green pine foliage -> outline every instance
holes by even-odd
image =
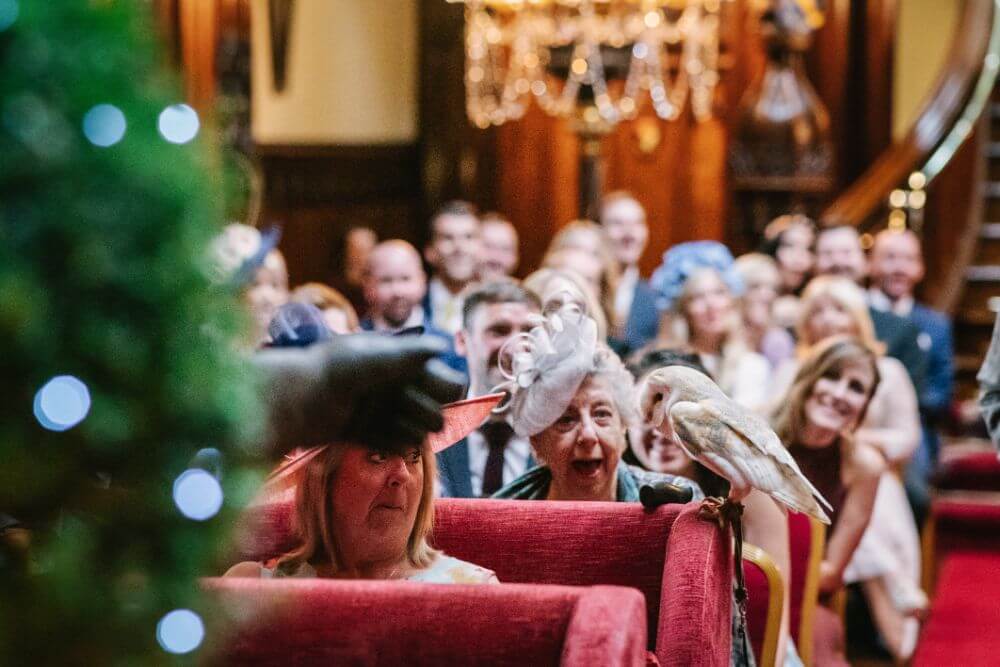
[[[237,349],[245,324],[236,296],[210,283],[206,259],[207,245],[223,224],[220,161],[206,131],[185,146],[168,143],[158,134],[157,119],[164,107],[181,101],[179,89],[160,53],[148,3],[131,0],[0,0],[0,21],[16,16],[0,38],[0,510],[32,527],[32,545],[26,562],[11,545],[0,546],[0,664],[175,664],[198,657],[177,658],[157,646],[156,622],[171,609],[196,606],[197,577],[209,573],[225,542],[227,517],[246,497],[256,474],[244,464],[240,442],[251,442],[260,427],[252,374]],[[224,510],[205,522],[183,518],[172,498],[172,484],[200,448],[215,447],[224,454]],[[93,403],[83,422],[63,432],[46,431],[32,413],[35,394],[52,377],[65,374],[77,377],[87,385]],[[85,114],[97,104],[112,104],[123,112],[128,126],[121,141],[104,149],[89,142],[82,129]]]

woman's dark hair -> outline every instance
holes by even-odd
[[[682,351],[668,348],[650,350],[626,367],[637,380],[657,369],[675,365],[688,367],[699,372],[712,379],[711,375],[701,362],[697,354]],[[695,469],[694,480],[701,488],[707,497],[725,497],[729,491],[729,482],[698,462],[694,461]],[[622,457],[627,463],[641,467],[643,463],[637,459],[630,445]]]

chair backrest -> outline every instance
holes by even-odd
[[[788,594],[789,602],[789,629],[804,665],[810,667],[812,663],[812,653],[814,613],[818,601],[820,570],[825,544],[825,527],[817,520],[803,513],[788,512],[790,571],[790,578]]]
[[[697,505],[667,505],[649,512],[636,503],[444,499],[437,501],[432,543],[448,554],[494,570],[501,582],[629,586],[641,590],[646,600],[650,637],[660,664],[728,664],[730,644],[732,561],[729,537],[711,523],[699,518]]]
[[[495,571],[500,582],[588,586],[597,585],[627,586],[638,589],[645,597],[650,641],[661,665],[728,665],[731,647],[732,579],[732,551],[728,534],[698,516],[698,505],[666,505],[654,511],[645,511],[639,503],[525,501],[451,498],[436,500],[432,544],[448,554]],[[250,508],[237,528],[237,546],[244,560],[266,561],[295,545],[292,529],[293,503],[281,503]]]
[[[750,641],[758,667],[775,667],[785,589],[784,582],[776,563],[767,552],[751,544],[743,543],[743,562],[745,583],[748,595],[747,604],[747,628]]]
[[[222,613],[213,615],[213,641],[205,650],[210,664],[243,666],[288,664],[301,665],[378,664],[435,665],[644,665],[646,656],[646,638],[642,595],[633,590],[613,587],[580,588],[547,586],[490,585],[445,585],[392,582],[314,580],[208,579],[201,583],[211,601],[218,603]]]
[[[983,452],[975,452],[956,457],[942,462],[932,477],[932,483],[937,489],[946,490],[991,491],[1000,491],[1000,464],[995,451],[991,450]]]

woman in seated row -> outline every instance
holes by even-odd
[[[883,346],[877,341],[864,294],[853,281],[842,277],[822,276],[812,280],[803,292],[797,334],[804,353],[827,339],[840,335],[856,336],[869,348],[878,352],[877,368],[881,381],[854,436],[854,441],[881,458],[884,467],[867,530],[842,573],[847,583],[859,583],[877,629],[890,653],[899,660],[907,659],[915,648],[919,625],[917,617],[927,606],[927,599],[920,587],[920,546],[916,523],[905,494],[900,472],[917,448],[921,435],[917,395],[902,363],[881,353]],[[778,399],[785,402],[790,378],[798,368],[799,362],[791,361],[778,371]]]
[[[281,467],[268,481],[280,489],[291,478],[296,486],[294,530],[299,541],[298,547],[268,563],[242,562],[229,569],[227,577],[316,577],[350,579],[394,579],[438,583],[497,583],[494,572],[448,556],[430,547],[427,540],[433,520],[433,502],[436,473],[433,435],[420,445],[403,445],[385,452],[349,443],[307,449]],[[445,430],[454,442],[460,440],[475,426],[460,409],[445,412]]]

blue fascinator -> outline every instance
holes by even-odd
[[[716,270],[732,293],[736,296],[740,296],[744,290],[743,282],[735,269],[733,256],[725,245],[715,241],[696,241],[677,244],[664,253],[662,263],[654,272],[650,280],[650,286],[655,290],[657,297],[657,308],[662,312],[672,308],[681,294],[685,283],[694,273],[702,269],[709,268]]]

